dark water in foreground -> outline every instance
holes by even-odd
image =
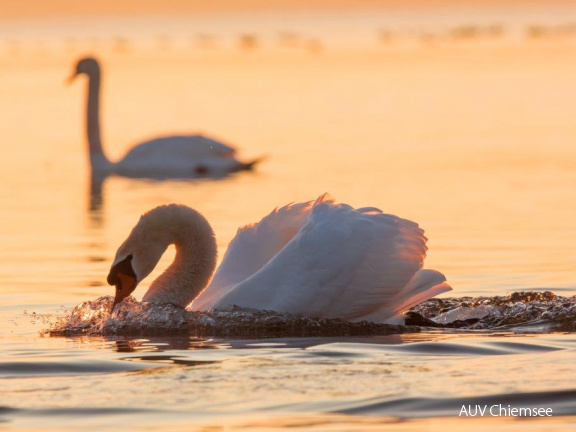
[[[525,424],[540,430],[557,430],[576,424],[576,340],[571,333],[541,333],[574,322],[574,298],[558,297],[551,293],[516,293],[504,297],[431,300],[415,309],[419,317],[447,327],[373,327],[337,322],[304,319],[304,327],[315,324],[322,337],[299,337],[253,338],[236,334],[234,338],[207,335],[246,324],[267,321],[281,332],[283,321],[291,331],[303,323],[288,315],[258,312],[235,308],[200,315],[170,306],[143,304],[131,299],[109,318],[111,298],[105,297],[79,305],[75,310],[57,315],[28,313],[15,320],[20,332],[27,328],[43,330],[43,336],[7,338],[1,348],[0,378],[2,382],[0,420],[14,428],[68,429],[115,430],[119,427],[136,430],[159,427],[184,430],[225,427],[267,430],[288,427],[310,430],[372,430],[383,427],[394,430],[442,429],[460,426],[463,406],[476,412],[476,406],[489,408],[484,418],[466,422],[466,428],[523,429]],[[553,417],[536,419],[488,415],[490,409],[497,414],[513,408],[548,408]],[[328,337],[321,332],[339,324],[338,332],[350,334],[362,328],[375,332],[406,331],[400,334]],[[166,334],[149,336],[154,328]],[[500,326],[489,327],[497,318]],[[133,336],[138,325],[141,335]],[[188,328],[181,327],[188,318]]]
[[[576,338],[564,334],[530,335],[484,332],[475,336],[438,331],[398,335],[346,338],[215,339],[184,336],[148,338],[108,337],[43,338],[33,341],[10,341],[3,345],[0,372],[2,383],[2,405],[0,419],[15,428],[71,429],[114,430],[120,427],[137,430],[147,427],[192,427],[226,426],[271,428],[285,426],[301,427],[305,429],[371,430],[378,425],[410,430],[422,424],[441,427],[458,419],[463,405],[551,408],[554,418],[541,421],[549,427],[573,425],[576,414],[576,390],[572,384],[576,375]],[[502,418],[488,417],[483,422],[499,420],[498,427],[523,429],[523,422],[507,422]]]

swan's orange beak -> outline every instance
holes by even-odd
[[[76,71],[70,75],[65,81],[65,85],[71,85],[75,80],[77,76],[78,75]]]
[[[116,293],[111,312],[113,312],[116,305],[122,301],[127,297],[135,290],[136,286],[136,280],[133,276],[124,274],[122,273],[118,273],[115,285],[116,287]]]
[[[107,284],[116,286],[116,293],[111,312],[112,313],[116,305],[131,294],[135,289],[138,283],[136,275],[132,267],[131,262],[133,258],[133,254],[127,255],[127,257],[113,265],[107,278]]]

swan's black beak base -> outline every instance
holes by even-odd
[[[125,259],[115,264],[111,269],[107,279],[108,284],[116,287],[115,299],[112,308],[112,312],[117,304],[130,295],[135,289],[137,285],[137,279],[131,263],[133,256],[129,254]]]

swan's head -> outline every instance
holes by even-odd
[[[128,237],[118,249],[107,279],[108,284],[116,287],[115,299],[113,307],[131,294],[136,288],[139,283],[151,273],[172,240],[172,233],[167,227],[165,222],[152,211],[143,215]]]
[[[82,74],[91,75],[99,71],[100,69],[98,60],[92,57],[86,57],[81,59],[77,62],[76,66],[72,74],[68,79],[68,83],[71,83],[77,76]]]

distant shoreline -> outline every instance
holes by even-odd
[[[4,20],[28,18],[66,17],[75,16],[103,16],[107,15],[128,16],[142,16],[170,14],[210,14],[256,12],[303,11],[327,11],[373,9],[381,10],[386,9],[397,11],[418,10],[433,10],[438,8],[495,10],[510,9],[515,10],[542,9],[543,14],[552,7],[573,7],[573,2],[566,0],[527,0],[520,3],[495,0],[470,0],[466,2],[451,0],[317,0],[312,4],[305,0],[281,0],[272,2],[265,0],[241,0],[232,2],[220,0],[209,2],[178,0],[167,0],[160,2],[149,0],[128,0],[121,2],[110,0],[103,0],[99,2],[79,2],[72,0],[54,0],[50,2],[39,0],[31,0],[24,2],[0,2],[0,16]]]

